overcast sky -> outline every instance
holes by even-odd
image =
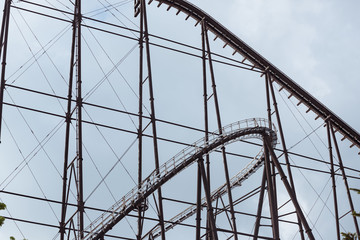
[[[205,11],[285,73],[358,131],[360,131],[360,100],[359,96],[360,82],[358,71],[360,64],[360,32],[359,28],[360,20],[360,2],[355,0],[342,1],[328,0],[313,1],[309,0],[296,1],[290,0],[276,0],[272,1],[260,0],[228,0],[224,1],[214,0],[190,0]],[[170,60],[157,63],[161,57],[166,56],[171,60],[172,54],[165,55],[159,50],[153,50],[153,59],[155,82],[156,100],[158,117],[196,126],[203,126],[201,92],[196,89],[202,85],[181,85],[180,79],[192,83],[197,76],[201,80],[200,62],[181,60],[178,69]],[[173,9],[167,14],[164,5],[158,11],[154,2],[149,8],[153,17],[151,23],[164,24],[164,28],[159,30],[151,26],[149,31],[167,37],[167,30],[172,29],[180,22],[184,22],[184,14],[176,17]],[[225,91],[225,98],[221,98],[224,117],[224,125],[248,117],[266,117],[265,108],[261,109],[262,115],[254,115],[250,108],[263,104],[260,98],[252,98],[246,113],[234,113],[230,110],[238,104],[232,99],[227,99]],[[45,35],[54,35],[66,25],[53,26],[42,18],[37,18],[27,15],[28,19],[34,20],[34,29],[43,45],[49,40]],[[64,56],[66,60],[59,61],[59,68],[64,70],[66,80],[68,75],[69,44],[71,33],[69,25],[66,36],[59,42],[65,46],[57,45],[49,51],[58,59]],[[137,43],[127,41],[119,47],[112,42],[113,38],[101,39],[115,63],[119,60],[116,54],[123,55]],[[193,142],[200,137],[178,129],[160,128],[158,133],[163,137],[173,137],[177,140]],[[20,188],[23,183],[25,192],[42,196],[38,189],[32,193],[31,189],[36,187],[30,174],[23,171],[11,187]],[[185,22],[174,36],[178,34],[196,40],[190,43],[198,47],[200,42],[199,25],[196,29]],[[93,67],[87,67],[84,76],[91,84],[84,87],[86,92],[104,75],[92,61]],[[129,93],[122,93],[123,101],[129,111],[137,112],[137,99],[122,81],[119,90],[126,89]],[[18,158],[8,157],[9,164],[2,170],[6,176],[22,160],[16,147],[7,148],[6,142],[1,145],[2,152],[15,151]],[[63,148],[55,144],[57,142],[63,144],[63,128],[52,145],[46,147],[51,151],[55,149],[60,152],[51,154],[58,162],[54,161],[62,171]],[[125,72],[136,65],[125,62],[120,68],[136,90],[138,70]],[[42,123],[32,127],[45,137],[48,129],[52,129],[54,123],[43,119],[35,119],[33,115],[29,115],[31,120],[38,120]],[[184,146],[160,146],[162,161],[167,160]],[[109,135],[116,144],[115,150],[119,157],[128,146],[129,140],[119,147],[124,139]],[[5,239],[13,233],[21,237],[14,225],[7,224],[0,233],[0,238]],[[57,177],[55,187],[50,186],[50,196],[60,196],[61,181]],[[23,44],[25,51],[29,50],[20,35],[13,30],[16,37],[11,49],[16,49],[19,43]],[[104,103],[122,108],[110,95],[101,95]],[[103,55],[98,56],[106,72],[113,67]],[[52,169],[44,178],[42,185],[47,185],[48,175],[59,177],[46,159],[48,169]],[[163,100],[167,97],[180,98],[185,96],[184,100],[172,105]],[[107,145],[98,141],[89,146],[90,151],[97,148],[106,149]],[[14,123],[14,130],[16,130],[15,122],[20,121],[20,117],[10,118],[10,109],[3,119],[8,118],[8,123]],[[134,127],[126,115],[121,124],[134,131]],[[32,138],[32,144],[23,144],[25,156],[37,142]],[[66,84],[57,82],[61,96],[66,96]],[[14,52],[19,55],[15,62],[24,62],[30,55]],[[100,162],[100,168],[106,173],[111,163]],[[94,160],[103,159],[103,152],[99,150],[94,153]],[[36,166],[33,160],[32,167],[43,174],[43,163]],[[35,87],[51,93],[44,81],[42,85],[35,85]],[[31,226],[24,224],[26,230],[35,236],[42,236],[39,232],[31,232]],[[90,45],[96,45],[87,31],[83,30]],[[39,79],[42,75],[35,70],[32,74],[34,81]],[[57,103],[49,104],[45,102],[44,107],[52,111]],[[231,84],[228,86],[229,96],[237,91]],[[217,73],[232,76],[219,66]],[[84,64],[93,57],[89,53],[85,53]],[[41,151],[37,161],[45,161],[46,157]],[[32,42],[34,49],[40,49],[34,38]],[[130,156],[136,156],[136,146],[130,152]],[[38,221],[47,221],[50,214],[46,212],[47,215]],[[32,86],[33,82],[21,80],[27,86]],[[87,185],[87,195],[95,183]],[[90,11],[94,7],[89,4],[83,8]],[[186,69],[197,70],[194,76]],[[89,203],[96,204],[100,202],[95,198]],[[136,55],[130,55],[131,60],[137,61]],[[213,122],[211,131],[216,129],[215,119]],[[23,133],[19,131],[18,137],[21,142]],[[10,139],[9,133],[5,130],[3,134]],[[134,174],[136,180],[136,168],[130,169]],[[96,180],[99,180],[96,172],[92,169]],[[49,26],[49,31],[42,31],[45,26]],[[113,119],[104,114],[104,120]],[[131,16],[133,10],[130,2],[129,7]],[[20,28],[27,29],[23,22]],[[58,113],[63,113],[62,109],[57,108]],[[40,60],[47,60],[45,54]],[[113,188],[122,193],[117,186]],[[97,99],[95,94],[90,100]],[[124,171],[120,173],[128,178]],[[86,43],[82,48],[87,50]],[[59,208],[55,212],[59,216]],[[27,137],[32,135],[27,131]],[[219,84],[221,90],[221,76]],[[105,208],[109,206],[98,205]],[[93,3],[98,7],[98,2]],[[163,75],[168,77],[158,78]],[[199,100],[196,104],[194,99]],[[51,216],[54,223],[55,218]]]

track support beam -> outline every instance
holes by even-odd
[[[62,200],[62,205],[60,227],[60,239],[65,240],[65,234],[66,225],[69,224],[69,236],[72,229],[76,239],[77,238],[82,239],[84,236],[84,211],[83,188],[83,169],[82,164],[83,160],[82,147],[82,96],[81,61],[81,23],[82,19],[81,12],[81,0],[75,0],[73,27],[72,42],[69,79],[66,119],[65,143],[64,164],[63,177]],[[69,163],[70,128],[73,111],[72,106],[72,97],[74,74],[76,77],[76,104],[75,109],[77,114],[76,121],[76,140],[77,138],[76,146],[77,146],[75,158]],[[77,199],[77,211],[66,221],[66,216],[72,178],[73,176],[77,193],[76,195]],[[75,216],[78,216],[78,225],[74,224],[74,220]],[[77,225],[79,229],[75,229]]]
[[[7,50],[8,40],[9,28],[10,10],[11,4],[11,0],[5,0],[4,3],[3,17],[2,21],[0,37],[0,50],[1,66],[1,70],[0,91],[0,144],[1,142],[1,133],[2,125],[3,103],[6,79],[5,76],[6,72]]]
[[[303,213],[295,195],[295,192],[288,181],[286,176],[271,145],[269,140],[267,136],[265,136],[264,139],[265,145],[269,152],[272,158],[272,160],[275,165],[283,183],[287,191],[296,210],[297,214],[301,220],[301,222],[303,225],[305,229],[306,234],[307,234],[309,239],[311,240],[315,240],[314,235],[313,237],[312,231],[309,225],[308,224],[304,214]]]
[[[212,61],[211,51],[206,24],[205,20],[204,23],[204,33],[205,37],[207,54],[212,85],[213,95],[214,99],[215,109],[217,121],[219,134],[222,135],[222,126],[220,114],[220,109],[218,99],[216,86],[215,77]],[[224,146],[221,148],[223,161],[226,183],[227,191],[228,195],[232,224],[232,229],[234,233],[234,240],[238,240],[236,222],[235,214],[233,205],[232,192],[231,194],[230,180],[227,160],[225,147]]]

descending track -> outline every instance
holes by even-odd
[[[224,47],[228,46],[234,49],[234,54],[237,53],[241,54],[244,58],[244,60],[250,61],[253,65],[253,67],[271,75],[272,80],[279,84],[282,87],[279,89],[286,89],[290,95],[295,97],[299,100],[299,104],[305,104],[311,111],[315,112],[318,116],[327,121],[331,121],[334,127],[346,138],[351,142],[351,147],[356,145],[360,150],[360,134],[313,96],[299,85],[293,80],[244,42],[209,15],[196,6],[185,0],[154,0],[158,3],[158,7],[160,7],[162,3],[168,5],[167,10],[174,8],[178,9],[177,15],[180,11],[184,13],[189,17],[192,17],[198,24],[202,21],[206,22],[207,28],[218,38],[224,41]],[[149,0],[149,4],[153,2],[153,0]]]
[[[241,139],[254,138],[262,139],[265,135],[270,137],[273,147],[277,142],[277,137],[275,132],[269,125],[266,119],[255,119],[255,118],[237,122],[223,127],[221,136],[218,131],[214,132],[207,143],[204,138],[199,140],[189,147],[187,147],[161,166],[158,175],[155,170],[141,183],[141,188],[135,187],[127,194],[89,225],[85,230],[90,232],[83,239],[99,239],[130,212],[136,208],[139,204],[162,185],[181,171],[204,156],[220,147]],[[242,174],[242,179],[250,174],[258,168],[260,161],[256,161],[250,168],[245,170],[246,172]],[[224,194],[224,189],[220,188],[217,194]],[[239,181],[236,177],[234,183]]]

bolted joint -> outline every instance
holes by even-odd
[[[83,99],[79,97],[76,99],[76,102],[78,107],[82,107],[83,105],[83,100],[82,102]]]

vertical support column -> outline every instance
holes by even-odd
[[[139,190],[141,188],[142,176],[142,152],[143,128],[142,124],[143,120],[143,43],[144,33],[143,18],[143,14],[140,14],[140,25],[139,48],[139,108],[138,115],[139,113],[138,122],[139,120],[138,127],[138,186]],[[141,203],[138,209],[138,230],[137,239],[140,240],[142,237],[142,214]],[[140,10],[142,6],[142,3],[138,1],[135,1],[135,7],[137,5],[136,4],[140,4]]]
[[[149,41],[148,26],[146,10],[146,5],[144,0],[141,0],[141,13],[143,16],[144,32],[145,46],[147,61],[148,78],[149,84],[150,105],[151,111],[151,118],[153,137],[154,152],[155,164],[156,172],[159,173],[159,164],[158,145],[157,136],[156,121],[155,110],[154,99],[153,86],[151,66],[150,50]],[[158,190],[159,222],[161,229],[161,234],[162,240],[165,240],[165,232],[163,215],[162,192],[160,187]]]
[[[76,67],[77,73],[77,97],[76,101],[77,115],[77,156],[78,178],[78,200],[79,234],[81,240],[84,236],[84,212],[83,189],[83,167],[82,134],[82,100],[83,102],[82,95],[82,73],[81,62],[82,64],[81,57],[81,23],[82,19],[81,10],[81,0],[76,0],[76,15],[77,37],[77,69]]]
[[[9,24],[10,12],[11,0],[5,0],[4,3],[3,17],[2,21],[0,37],[0,48],[1,66],[1,70],[0,91],[0,144],[1,142],[1,136],[2,122],[3,104],[5,85],[6,81],[5,76],[6,71],[7,47],[8,42]]]
[[[68,184],[68,179],[67,175],[68,171],[69,147],[70,137],[71,115],[72,109],[72,96],[73,80],[73,76],[75,52],[76,31],[75,20],[73,22],[73,28],[72,43],[71,52],[70,69],[68,89],[67,110],[65,119],[66,123],[65,144],[64,162],[63,175],[63,179],[62,202],[62,207],[60,227],[61,240],[63,240],[65,236],[65,229],[66,215],[68,196],[67,189],[71,187]]]
[[[260,224],[262,211],[264,195],[266,186],[266,169],[264,166],[264,168],[261,185],[261,189],[259,195],[259,200],[258,204],[257,213],[255,224],[254,232],[254,236],[253,240],[257,240],[258,238],[257,239],[259,232]]]
[[[207,53],[209,62],[209,66],[212,84],[213,94],[217,119],[219,134],[222,135],[222,126],[219,106],[217,92],[216,88],[215,77],[212,62],[211,52],[206,25],[204,31],[207,49]],[[236,240],[238,239],[237,232],[235,213],[234,211],[232,195],[230,184],[230,180],[227,162],[225,147],[224,146],[221,148],[222,152],[224,169],[226,181],[230,210],[232,223],[232,228],[234,235],[234,239]]]
[[[287,179],[287,177],[282,169],[280,164],[274,151],[271,146],[271,144],[268,136],[264,135],[264,139],[265,145],[270,154],[272,158],[273,163],[274,163],[286,189],[294,206],[298,216],[300,219],[310,240],[315,240],[310,227],[307,222],[305,217],[297,200],[294,189],[292,188]]]
[[[83,177],[82,173],[83,169],[82,164],[83,159],[82,152],[82,114],[81,110],[82,106],[81,81],[81,4],[80,0],[76,0],[75,4],[73,26],[71,53],[69,80],[67,106],[67,110],[65,119],[66,123],[64,160],[63,180],[62,197],[62,205],[60,227],[60,239],[64,240],[65,236],[66,224],[68,224],[69,234],[73,230],[74,234],[78,233],[77,238],[83,238],[84,234],[84,218],[83,216],[84,212],[83,189]],[[76,127],[77,125],[76,134],[76,156],[73,161],[69,162],[70,129],[71,125],[72,105],[72,97],[74,74],[76,75],[76,108],[77,114]],[[73,219],[76,214],[72,214],[71,218],[66,221],[67,206],[71,184],[72,174],[74,175],[75,183],[77,191],[77,209],[76,213],[78,214],[78,229],[71,229],[76,226],[74,224],[72,228]],[[75,160],[76,162],[77,171],[75,173]],[[70,176],[68,180],[68,173],[70,173]]]
[[[270,161],[269,152],[264,143],[264,148],[265,162],[264,166],[266,173],[267,190],[269,203],[270,211],[272,226],[273,233],[273,237],[275,240],[279,240],[279,233],[278,216],[276,200],[275,193],[272,180],[272,173]]]
[[[207,88],[206,57],[206,51],[205,30],[205,19],[203,19],[201,23],[201,30],[202,50],[202,59],[203,79],[203,92],[204,112],[204,116],[205,136],[205,142],[207,143],[209,139],[209,135],[208,114],[208,99]],[[207,153],[205,162],[206,166],[206,171],[209,189],[209,191],[211,191],[210,180],[210,157]],[[207,228],[210,228],[209,221],[209,216],[207,216]],[[208,235],[206,239],[210,239],[210,235]]]
[[[211,197],[210,189],[209,188],[208,181],[206,176],[205,171],[203,160],[203,158],[201,158],[198,160],[198,164],[200,169],[203,182],[204,190],[207,203],[207,208],[209,219],[209,224],[210,226],[212,239],[217,240],[218,240],[217,229],[216,230],[215,218],[213,212]]]
[[[200,240],[201,238],[201,234],[200,230],[201,226],[201,189],[201,168],[199,164],[198,165],[197,182],[197,202],[196,219],[196,240]]]
[[[265,74],[266,93],[267,105],[267,109],[269,125],[269,128],[272,129],[272,118],[271,107],[270,98],[269,85],[270,77],[268,72],[266,69]],[[275,168],[274,164],[271,164],[272,168],[272,178],[274,195],[274,199],[276,208],[277,208],[277,196],[276,179],[276,175]]]
[[[280,135],[282,146],[288,173],[289,175],[290,185],[293,190],[294,194],[295,199],[296,198],[296,194],[294,182],[293,180],[291,168],[288,155],[286,144],[281,122],[279,110],[277,106],[277,103],[274,91],[274,88],[271,80],[271,76],[268,72],[267,74],[268,84],[270,87],[273,102],[274,108],[276,114],[276,118],[278,123],[278,128]],[[298,215],[297,220],[298,220],[299,232],[302,240],[305,240],[305,238],[301,221],[301,219]]]
[[[331,125],[329,118],[326,122],[327,131],[328,141],[328,145],[330,162],[331,166],[330,170],[332,182],[334,206],[335,214],[335,219],[337,236],[337,240],[340,240],[340,233],[339,218],[337,200],[336,188],[335,175],[334,169],[333,156],[332,147],[330,131]]]
[[[336,139],[334,130],[332,126],[330,126],[332,137],[337,154],[338,159],[340,168],[342,174],[343,180],[345,185],[349,203],[351,212],[353,212],[355,211],[351,195],[350,190],[347,179],[345,171],[343,164],[342,158],[340,152],[337,141]],[[357,235],[358,236],[360,236],[359,225],[358,227],[357,217],[353,215],[353,219]]]

